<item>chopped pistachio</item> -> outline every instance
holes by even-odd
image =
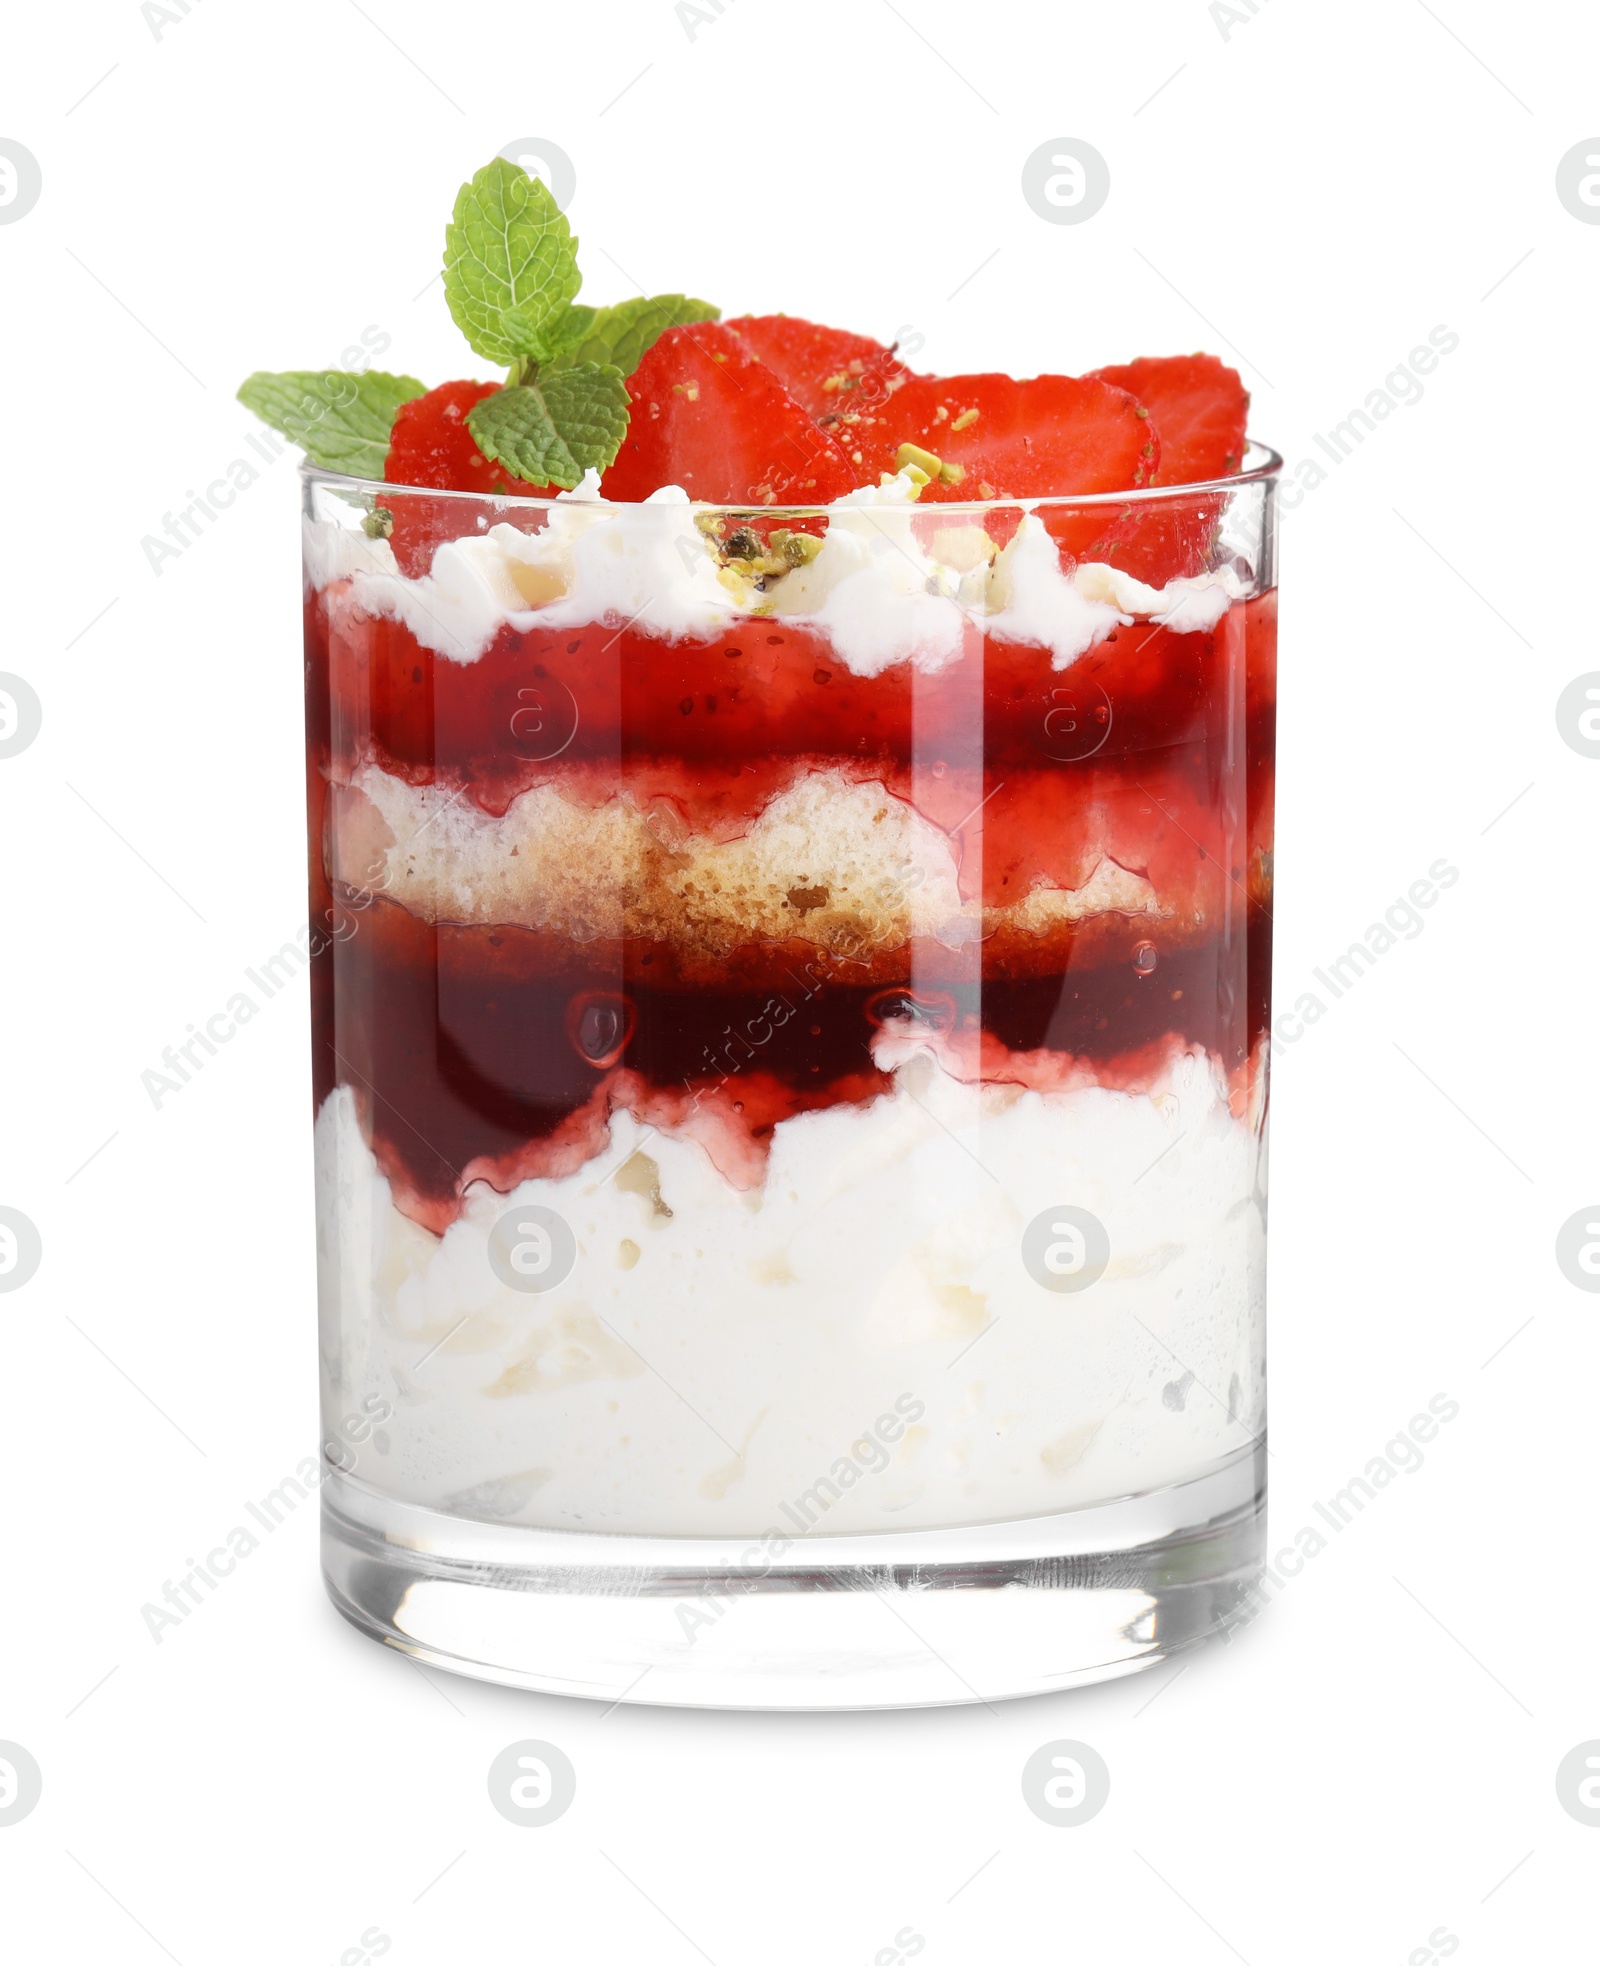
[[[715,540],[720,536],[720,518],[716,513],[702,511],[694,514],[694,525],[707,538]]]
[[[909,477],[919,492],[923,488],[932,481],[930,475],[915,464],[906,464],[901,466],[901,474]]]
[[[947,408],[942,403],[935,408],[934,419],[937,422],[942,422],[948,420],[949,413]]]
[[[750,561],[758,559],[762,552],[761,544],[754,532],[749,527],[738,527],[726,540],[724,550],[729,557]]]
[[[898,448],[896,460],[897,468],[902,470],[908,465],[914,465],[926,473],[929,479],[939,476],[942,470],[942,460],[934,454],[911,442],[902,442]]]
[[[393,516],[390,510],[381,506],[374,508],[363,517],[362,528],[367,537],[373,539],[385,539],[391,536],[393,528]]]
[[[772,543],[789,567],[809,564],[821,550],[822,541],[813,535],[779,530],[772,535]]]
[[[951,429],[953,433],[962,431],[978,420],[980,412],[975,406],[964,411],[952,421]]]
[[[941,464],[939,475],[941,482],[951,485],[959,484],[965,479],[966,473],[965,467],[956,462],[945,462]]]

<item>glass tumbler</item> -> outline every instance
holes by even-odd
[[[337,1607],[362,1630],[425,1661],[492,1680],[601,1699],[732,1707],[867,1707],[989,1700],[1115,1675],[1164,1659],[1248,1614],[1263,1537],[1265,1187],[1275,700],[1274,454],[1252,445],[1240,475],[1205,485],[1076,499],[925,504],[909,475],[824,509],[479,497],[304,474],[308,806],[326,1579]]]

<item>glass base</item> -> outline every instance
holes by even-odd
[[[1123,1675],[1171,1658],[1249,1615],[1265,1534],[1265,1441],[1259,1441],[1195,1479],[1151,1493],[1058,1515],[954,1529],[793,1539],[779,1553],[749,1541],[600,1535],[482,1523],[387,1499],[336,1473],[323,1486],[324,1575],[335,1605],[356,1627],[423,1662],[495,1683],[604,1701],[717,1708],[840,1709],[930,1706],[1020,1697]]]

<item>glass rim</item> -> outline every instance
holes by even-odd
[[[1142,487],[1110,492],[949,501],[899,506],[808,504],[776,500],[768,505],[689,500],[691,509],[743,518],[791,515],[826,518],[842,510],[901,510],[931,514],[987,513],[1003,509],[1039,510],[1090,509],[1158,506],[1164,501],[1227,493],[1251,484],[1272,484],[1283,470],[1283,457],[1268,446],[1248,437],[1240,471],[1227,476],[1175,485]],[[681,509],[674,505],[649,509],[645,501],[595,501],[417,486],[344,474],[313,465],[308,459],[300,464],[301,480],[385,496],[405,496],[464,501],[501,510],[565,511],[577,504],[612,510]]]

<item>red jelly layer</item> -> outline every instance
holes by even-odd
[[[852,674],[825,637],[806,627],[757,620],[716,639],[670,643],[613,625],[523,634],[504,626],[482,658],[466,665],[435,654],[394,621],[363,615],[341,599],[330,630],[326,595],[307,601],[306,638],[314,690],[326,695],[328,739],[343,775],[370,761],[414,784],[462,785],[483,810],[501,813],[517,793],[587,759],[609,767],[665,756],[715,777],[767,758],[845,758],[876,766],[983,767],[994,781],[1013,771],[1057,767],[1092,755],[1101,764],[1192,756],[1209,784],[1204,759],[1244,745],[1258,761],[1269,757],[1275,698],[1276,595],[1234,605],[1209,633],[1178,634],[1143,622],[1119,630],[1059,672],[1045,650],[972,634],[963,655],[931,676],[901,662],[870,679]]]
[[[872,1059],[872,1042],[887,1025],[967,1044],[986,1077],[1010,1077],[1006,1060],[1049,1050],[1086,1067],[1105,1085],[1137,1084],[1163,1039],[1207,1052],[1236,1081],[1267,1029],[1271,925],[1264,909],[1240,907],[1230,931],[1193,946],[1164,951],[1128,922],[1118,959],[1068,967],[1061,975],[1011,977],[931,943],[907,948],[902,985],[852,980],[851,968],[794,944],[761,982],[692,987],[673,977],[671,951],[645,946],[582,948],[520,929],[429,925],[387,898],[330,894],[332,933],[319,956],[313,1035],[317,1103],[337,1084],[352,1086],[378,1159],[411,1213],[438,1229],[452,1219],[468,1171],[506,1188],[525,1173],[570,1173],[603,1144],[606,1112],[656,1092],[678,1102],[674,1120],[709,1100],[759,1158],[779,1121],[836,1102],[862,1103],[891,1089]]]

